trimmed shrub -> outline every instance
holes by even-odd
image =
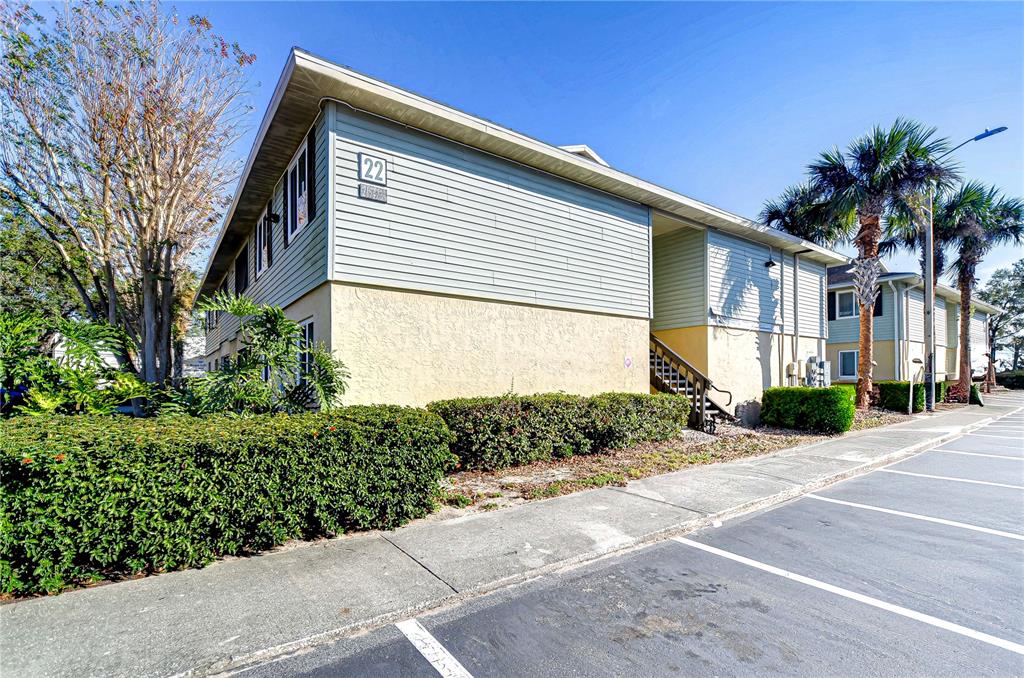
[[[910,383],[906,381],[880,381],[876,383],[879,393],[878,404],[880,408],[906,413],[908,409],[908,402],[910,391]],[[924,410],[925,402],[925,389],[923,383],[915,383],[913,389],[913,412],[920,412]],[[940,401],[938,385],[936,383],[936,397]]]
[[[455,436],[452,449],[465,469],[495,470],[537,461],[599,452],[604,449],[627,447],[641,442],[670,439],[685,430],[690,403],[683,397],[660,394],[609,393],[591,397],[563,394],[545,394],[526,396],[511,395],[445,400],[429,404],[428,409],[441,417]]]
[[[0,585],[4,593],[54,592],[78,583],[133,574],[202,566],[219,556],[258,552],[294,538],[337,534],[349,530],[393,528],[430,511],[442,477],[456,462],[448,447],[452,436],[439,418],[423,410],[395,407],[352,407],[294,416],[117,418],[97,416],[18,418],[0,424]]]
[[[690,401],[683,397],[666,394],[606,393],[588,398],[589,436],[593,444],[593,452],[605,449],[619,449],[646,442],[667,440],[677,436],[687,427]]]
[[[974,404],[984,406],[984,403],[982,398],[980,390],[977,384],[972,384],[970,389],[969,398],[969,404]]]
[[[940,402],[945,402],[948,390],[951,384],[950,382],[942,381],[935,383],[936,391],[935,396],[935,400],[938,404]]]
[[[996,383],[1009,389],[1024,389],[1024,370],[1017,370],[998,373],[995,375]]]
[[[802,387],[773,387],[765,390],[762,399],[761,419],[763,424],[787,428],[832,434],[845,432],[851,428],[854,419],[855,407],[850,388],[846,386],[833,386],[826,388]]]

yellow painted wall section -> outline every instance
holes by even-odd
[[[706,325],[692,327],[656,330],[652,333],[697,369],[706,374],[708,367],[708,329]]]
[[[761,396],[766,388],[788,384],[786,369],[793,360],[794,337],[766,332],[712,326],[707,328],[709,365],[707,374],[715,385],[732,392],[732,404],[727,409],[745,423],[752,424],[759,420]],[[810,357],[819,355],[819,340],[812,338],[798,338],[796,345],[797,359],[806,361]],[[724,405],[729,397],[717,392],[711,392],[711,398]]]
[[[332,349],[352,373],[344,404],[389,403],[420,406],[437,399],[483,395],[496,395],[511,391],[523,394],[560,391],[583,394],[611,391],[649,392],[648,320],[355,285],[331,283]]]
[[[872,372],[872,380],[891,380],[895,378],[895,350],[893,341],[875,341],[872,354],[873,360],[877,363]],[[839,379],[839,351],[858,350],[859,345],[856,341],[848,343],[828,343],[827,348],[827,360],[831,361],[832,377],[833,383],[856,383],[856,377]]]

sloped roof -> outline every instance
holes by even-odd
[[[334,100],[361,111],[367,112],[553,175],[683,218],[710,226],[790,252],[801,252],[804,257],[829,265],[848,261],[847,257],[807,241],[638,178],[560,148],[333,63],[297,48],[292,49],[256,136],[231,205],[211,253],[198,294],[210,294],[229,269],[233,253],[241,246],[291,157],[326,100]]]

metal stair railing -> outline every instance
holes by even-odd
[[[707,395],[711,389],[727,394],[729,398],[727,405],[732,403],[732,393],[715,387],[708,377],[676,353],[652,333],[650,339],[651,362],[650,366],[651,382],[658,391],[686,395],[691,399],[691,426],[710,432],[714,430],[715,422],[708,412],[709,408],[724,413],[724,408]]]

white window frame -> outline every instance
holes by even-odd
[[[267,209],[265,208],[256,223],[253,242],[255,253],[255,257],[253,279],[258,279],[264,270],[268,267],[266,253],[267,255],[266,226]]]
[[[299,192],[300,180],[306,173],[307,144],[304,136],[302,143],[289,164],[284,178],[288,185],[288,204],[284,205],[284,209],[287,216],[289,240],[298,234],[309,223],[308,212],[308,197],[307,193],[310,188],[310,177],[305,176],[305,190]],[[297,178],[294,193],[294,196],[290,182],[290,174],[295,169]],[[295,201],[296,211],[293,216],[290,211],[290,202]],[[299,223],[300,215],[304,219],[303,223]]]
[[[838,378],[841,379],[857,378],[857,367],[859,363],[859,349],[853,350],[838,351],[837,361],[838,365],[837,366],[839,375]],[[843,374],[843,358],[844,354],[850,354],[854,354],[854,369],[852,374]]]
[[[857,317],[858,304],[857,303],[854,291],[841,291],[836,293],[836,315],[837,319],[842,318],[852,318]],[[852,312],[845,314],[841,311],[842,307],[840,300],[843,295],[850,295],[851,299],[851,304]]]
[[[315,327],[314,318],[310,317],[300,322],[301,334],[299,350],[298,380],[304,380],[305,375],[309,372],[312,364],[308,349],[311,349],[315,343]]]

